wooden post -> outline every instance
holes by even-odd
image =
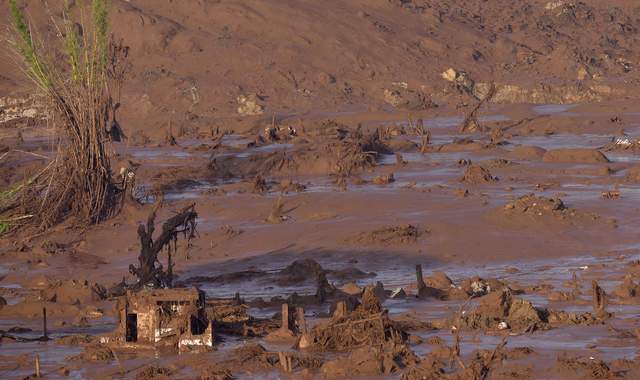
[[[279,350],[278,354],[280,363],[284,372],[287,373],[291,373],[292,371],[292,357],[287,354]]]
[[[46,340],[48,340],[47,323],[47,316],[46,307],[43,307],[43,338]]]
[[[334,319],[338,319],[343,318],[347,316],[347,309],[346,302],[344,301],[340,301],[336,303],[336,308],[334,312],[333,317]]]
[[[40,363],[39,356],[40,355],[36,354],[35,359],[35,374],[37,378],[40,378]]]
[[[296,316],[297,326],[299,331],[297,331],[301,334],[307,333],[306,320],[305,321],[304,309],[301,307],[297,307],[296,310]]]
[[[417,264],[416,267],[416,273],[417,285],[418,295],[419,295],[423,292],[426,287],[426,285],[424,282],[422,271],[422,267],[421,264]]]
[[[282,312],[281,310],[282,316],[282,323],[281,328],[284,332],[285,331],[289,330],[289,306],[287,303],[283,303],[285,304],[282,304]]]
[[[167,269],[168,287],[172,289],[173,283],[173,267],[172,254],[171,243],[169,243],[168,248],[168,265]],[[174,248],[177,249],[177,246]]]

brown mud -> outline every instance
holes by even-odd
[[[640,245],[638,241],[640,186],[640,113],[637,106],[640,7],[632,1],[530,1],[501,3],[481,1],[210,1],[189,3],[113,0],[112,19],[115,33],[132,46],[132,77],[123,93],[122,126],[128,139],[110,145],[114,176],[136,173],[131,199],[118,216],[96,226],[80,226],[73,219],[46,231],[23,230],[0,236],[0,378],[34,377],[36,355],[46,378],[221,379],[329,378],[432,379],[633,379],[640,378]],[[139,275],[157,284],[201,288],[214,305],[214,351],[179,355],[163,350],[119,350],[101,343],[100,337],[113,331],[119,319],[115,297],[138,284]],[[41,104],[7,60],[0,60],[0,191],[5,192],[46,165],[55,152],[51,128]],[[162,224],[188,212],[189,240],[170,233],[162,237]],[[59,18],[59,0],[46,12],[30,2],[25,6],[37,29],[48,17]],[[171,276],[161,267],[142,273],[145,260],[166,262],[168,246],[171,250]],[[47,316],[47,333],[43,332],[43,308]],[[42,29],[45,39],[56,31]]]

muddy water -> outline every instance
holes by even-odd
[[[362,174],[362,178],[369,180],[379,174],[393,172],[396,181],[388,185],[349,185],[347,192],[338,191],[331,177],[300,176],[294,179],[306,185],[310,201],[331,199],[342,200],[347,204],[357,198],[372,199],[381,209],[380,213],[354,213],[332,204],[339,212],[333,219],[309,221],[302,219],[276,226],[266,224],[259,217],[245,218],[206,209],[198,220],[200,232],[206,236],[227,224],[243,230],[246,239],[261,239],[282,230],[274,240],[296,237],[293,253],[317,246],[295,236],[301,231],[337,231],[343,226],[359,230],[371,227],[380,219],[389,224],[408,221],[428,224],[444,220],[462,227],[448,238],[464,240],[469,230],[483,228],[477,224],[468,226],[464,222],[521,195],[533,192],[549,197],[559,195],[570,207],[594,209],[607,216],[619,218],[619,227],[610,233],[624,233],[624,240],[552,259],[539,259],[535,255],[478,262],[467,258],[468,251],[452,249],[461,259],[452,263],[430,256],[432,240],[440,238],[437,233],[428,238],[423,251],[400,259],[392,248],[384,247],[356,262],[348,260],[359,254],[358,247],[344,247],[345,254],[310,254],[327,270],[336,270],[351,266],[376,275],[352,281],[361,286],[379,281],[388,289],[405,288],[410,292],[415,281],[414,264],[423,263],[425,277],[437,270],[446,272],[455,282],[471,276],[500,279],[523,286],[549,284],[556,290],[566,290],[563,285],[575,272],[581,281],[582,295],[577,302],[550,302],[545,295],[535,293],[522,296],[539,307],[578,312],[590,311],[590,282],[597,279],[608,293],[619,283],[625,271],[624,263],[640,258],[640,246],[626,243],[636,239],[640,218],[635,212],[640,195],[640,185],[622,182],[626,168],[640,158],[632,153],[607,153],[613,164],[623,169],[607,178],[593,173],[598,164],[551,164],[539,162],[517,161],[513,167],[490,169],[500,178],[499,182],[469,187],[474,196],[461,207],[451,191],[468,187],[459,182],[465,167],[458,166],[459,159],[469,159],[475,163],[496,158],[507,158],[508,151],[518,144],[539,146],[546,149],[567,148],[597,148],[609,142],[612,135],[594,133],[580,135],[518,136],[510,139],[510,143],[495,150],[447,153],[403,153],[407,166],[397,168],[394,155],[383,155],[375,171]],[[568,327],[509,337],[509,347],[528,346],[536,352],[536,366],[552,365],[558,352],[570,351],[601,359],[632,358],[637,352],[637,340],[619,337],[605,325],[593,327]],[[236,247],[231,243],[224,246],[231,258],[241,249],[243,259],[221,262],[219,256],[208,263],[186,264],[180,274],[181,279],[199,275],[213,276],[239,270],[258,269],[273,275],[297,258],[296,254],[272,255],[266,238],[265,243]],[[249,301],[293,294],[310,295],[315,293],[314,281],[283,286],[262,277],[227,283],[200,283],[201,288],[211,297],[232,297],[236,292]],[[187,140],[176,147],[150,148],[129,147],[123,152],[147,165],[156,167],[198,165],[206,163],[210,153],[195,151],[200,140]],[[385,300],[385,306],[394,317],[412,312],[421,320],[444,319],[461,309],[461,301],[420,300],[410,297],[402,300]],[[274,192],[251,199],[231,191],[224,197],[214,197],[207,192],[226,183],[201,181],[191,187],[166,193],[165,201],[197,200],[205,204],[230,202],[235,205],[253,207],[256,198],[271,201],[280,195]],[[39,353],[46,373],[55,371],[66,357],[77,354],[81,348],[47,343],[2,343],[0,355],[10,356]],[[251,139],[240,135],[227,135],[223,140],[226,150],[221,154],[247,157],[253,153],[290,149],[288,144],[272,144],[256,148],[245,149]],[[427,119],[425,124],[433,129],[433,144],[448,144],[458,137],[456,131],[462,117]],[[607,310],[616,314],[608,325],[629,330],[640,325],[640,306],[612,303]],[[493,349],[501,337],[476,333],[462,333],[462,353],[467,356],[476,348]],[[164,356],[160,358],[144,357],[123,358],[121,365],[128,370],[149,363],[160,365],[180,361],[176,356]],[[89,329],[52,329],[53,337],[74,333],[95,334],[113,329],[113,321],[106,319]],[[573,106],[546,105],[532,108],[535,114],[577,116]],[[222,358],[245,341],[224,335],[216,353],[209,354],[211,359]],[[114,370],[114,365],[86,365],[70,372],[70,378],[91,378],[92,370]],[[132,255],[108,258],[110,269],[122,274],[136,257]],[[21,301],[19,284],[1,283],[3,295],[11,305]],[[306,308],[308,321],[312,325],[328,312],[329,305]],[[273,316],[279,309],[275,308],[250,308],[250,314],[261,317]],[[450,344],[453,338],[447,330],[415,333],[425,338],[436,334]],[[618,200],[601,200],[601,193],[615,187],[623,194]],[[33,368],[18,368],[7,373],[0,373],[0,377],[25,377]],[[498,243],[511,232],[497,229],[481,233],[493,235]],[[279,373],[268,373],[260,376],[239,374],[239,378],[281,378]],[[0,323],[0,329],[24,325],[23,321],[5,320]],[[433,349],[426,343],[411,347],[420,355]],[[385,202],[408,203],[404,207],[384,209]],[[338,279],[330,273],[327,278],[338,287],[349,281]],[[36,320],[31,327],[35,330],[22,336],[38,337],[39,325]],[[508,120],[504,115],[484,117],[485,122]],[[510,249],[527,248],[526,236],[521,243],[509,245]],[[428,202],[417,196],[432,189],[441,189],[429,194]],[[535,183],[557,183],[549,188],[537,189]],[[279,350],[288,349],[260,341],[267,348]],[[588,240],[579,230],[570,233]],[[189,375],[189,368],[182,368],[180,374]],[[292,193],[285,196],[295,199],[301,195]],[[472,135],[473,140],[487,138],[480,135]],[[205,250],[216,252],[212,243]],[[6,273],[0,266],[0,278]],[[417,206],[410,205],[414,198]]]

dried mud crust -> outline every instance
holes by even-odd
[[[133,69],[125,90],[122,114],[124,129],[144,129],[150,135],[161,136],[169,118],[173,116],[175,130],[195,123],[205,128],[219,115],[253,117],[267,116],[274,110],[327,109],[339,104],[371,104],[377,107],[424,108],[450,100],[457,100],[461,93],[480,96],[493,79],[497,85],[496,102],[568,103],[617,96],[624,89],[623,82],[632,83],[639,77],[634,62],[639,62],[636,6],[633,1],[618,1],[612,4],[594,0],[579,2],[547,2],[531,1],[488,5],[482,2],[458,0],[444,3],[431,0],[360,2],[349,3],[330,1],[325,4],[306,2],[292,4],[240,1],[230,3],[206,2],[187,6],[170,3],[159,6],[154,0],[139,0],[134,3],[114,1],[112,14],[114,33],[129,45]],[[61,4],[54,3],[48,11],[28,2],[25,10],[34,20],[33,25],[46,41],[54,38],[54,31],[42,28],[43,20],[52,17],[61,25]],[[0,69],[4,73],[0,83],[4,94],[24,88],[20,73],[11,62],[3,62]],[[440,75],[451,67],[463,80],[448,82]],[[201,70],[201,62],[217,61],[221,69]],[[357,34],[360,39],[345,39],[338,45],[313,41],[333,41]],[[282,49],[269,49],[291,40],[292,46]],[[317,12],[325,12],[327,18],[318,21]],[[554,85],[533,85],[553,79]],[[255,59],[255,51],[261,51],[259,63]],[[168,52],[176,52],[176,56],[168,60]],[[256,19],[270,21],[256,24]]]
[[[415,244],[423,235],[431,233],[429,229],[422,229],[416,226],[409,224],[404,224],[402,225],[385,227],[369,232],[363,232],[348,238],[344,241],[351,244],[370,245],[378,245],[387,246],[392,245]]]

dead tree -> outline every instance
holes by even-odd
[[[490,86],[489,90],[486,96],[481,100],[478,103],[465,118],[459,132],[461,133],[473,131],[480,129],[480,125],[478,119],[478,113],[481,107],[485,104],[489,102],[495,95],[497,91],[495,84],[492,82]]]
[[[146,228],[142,223],[138,227],[138,235],[140,239],[141,247],[141,251],[138,258],[139,262],[139,268],[131,264],[129,267],[130,272],[138,277],[138,282],[137,287],[148,286],[157,287],[171,287],[173,279],[173,268],[172,253],[176,253],[177,247],[178,236],[181,232],[188,241],[195,236],[196,230],[196,222],[197,214],[195,210],[195,203],[182,209],[180,212],[169,219],[163,224],[161,233],[154,241],[153,236],[155,228],[156,209],[154,209],[148,218]],[[159,253],[166,247],[168,256],[167,261],[167,270],[165,272],[158,258]]]

